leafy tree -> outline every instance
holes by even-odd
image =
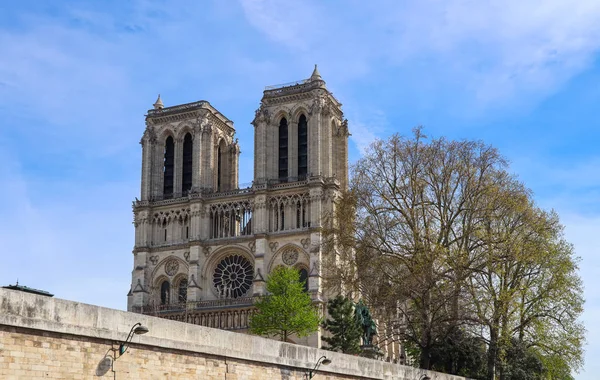
[[[360,340],[362,333],[362,328],[358,324],[355,316],[353,303],[347,298],[339,295],[333,299],[329,300],[327,306],[329,317],[323,324],[324,328],[331,333],[331,337],[324,337],[323,339],[329,346],[324,349],[350,354],[356,354],[360,353]]]
[[[266,283],[267,295],[262,297],[254,304],[258,311],[250,320],[250,331],[258,335],[279,337],[283,341],[287,341],[290,336],[294,334],[299,337],[307,336],[317,331],[320,323],[319,312],[313,305],[309,294],[304,291],[303,284],[300,280],[299,272],[295,269],[286,267],[277,267],[268,277]]]
[[[485,379],[504,379],[513,339],[536,355],[544,367],[545,377],[558,378],[581,367],[585,331],[578,319],[583,309],[582,286],[578,274],[577,259],[571,245],[565,241],[557,214],[539,209],[534,203],[530,191],[507,171],[508,165],[496,149],[481,142],[429,139],[417,128],[412,138],[393,135],[388,139],[374,142],[353,168],[350,192],[337,201],[333,215],[324,230],[327,274],[325,286],[350,292],[359,291],[369,304],[378,305],[377,316],[417,359],[421,368],[432,368],[437,360],[442,360],[448,368],[459,368],[458,358],[443,353],[461,328],[486,345]]]

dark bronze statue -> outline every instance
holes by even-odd
[[[372,337],[377,334],[377,330],[376,325],[371,316],[370,312],[368,308],[361,299],[355,306],[355,317],[358,323],[363,329],[363,334],[362,338],[363,342],[363,346],[372,346]]]

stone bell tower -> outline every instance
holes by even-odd
[[[327,297],[323,290],[321,228],[324,216],[334,209],[335,200],[348,183],[348,127],[339,103],[326,86],[316,67],[309,79],[266,88],[252,123],[255,131],[254,180],[251,187],[238,189],[238,161],[240,150],[234,135],[233,123],[206,101],[164,107],[160,96],[146,117],[146,128],[142,141],[142,175],[141,198],[133,203],[135,231],[134,266],[128,302],[128,310],[208,326],[245,332],[253,309],[254,297],[265,293],[265,280],[271,271],[280,266],[295,267],[314,303],[323,308]],[[294,342],[319,347],[321,341],[319,332],[307,338],[291,338]]]

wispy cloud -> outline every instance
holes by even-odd
[[[434,81],[433,92],[452,84],[461,98],[467,97],[464,107],[492,107],[543,98],[587,67],[593,60],[600,47],[600,2],[589,0],[574,2],[566,0],[552,0],[544,2],[516,0],[502,1],[434,0],[401,2],[389,0],[367,2],[349,1],[343,8],[333,4],[326,8],[321,2],[304,1],[300,10],[293,3],[271,0],[241,0],[250,23],[274,40],[291,47],[307,47],[317,56],[326,52],[329,60],[345,75],[344,62],[356,67],[358,61],[368,68],[361,75],[373,75],[372,68],[382,63],[402,70],[408,64],[422,66],[414,80],[408,79],[404,85],[422,87],[424,82]],[[296,15],[309,15],[308,24],[296,22]],[[313,22],[317,22],[318,28],[311,28]]]

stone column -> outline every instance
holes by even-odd
[[[183,144],[183,139],[179,137],[179,138],[175,139],[174,150],[174,180],[173,197],[176,198],[181,196],[182,192],[182,184]]]
[[[320,137],[321,143],[321,171],[323,176],[328,177],[332,177],[332,148],[331,123],[325,108],[321,124],[321,133]]]
[[[290,177],[290,181],[297,181],[298,175],[298,121],[291,121],[288,126],[288,177]]]
[[[198,238],[201,240],[205,240],[209,238],[211,224],[210,219],[210,205],[202,204],[199,209],[198,228],[199,234]]]
[[[266,148],[267,172],[267,176],[268,180],[278,180],[279,176],[278,164],[279,154],[279,137],[278,124],[276,125],[269,125],[267,133],[268,134]]]
[[[203,136],[200,125],[196,125],[194,129],[193,140],[193,147],[192,152],[193,156],[192,171],[192,191],[198,191],[202,186],[202,138]]]
[[[187,298],[188,302],[199,301],[202,299],[202,291],[203,285],[201,281],[201,275],[202,277],[201,268],[203,267],[204,259],[200,245],[196,244],[190,247],[189,265],[188,278],[188,289]]]
[[[153,159],[152,155],[154,146],[154,142],[151,137],[147,129],[147,131],[139,142],[142,146],[142,156],[141,179],[141,190],[140,194],[141,200],[148,200],[152,193],[152,163]]]
[[[254,183],[258,185],[266,182],[267,178],[267,164],[266,160],[267,148],[267,131],[269,123],[269,114],[267,110],[262,106],[256,111],[255,118],[252,123],[255,127],[254,134]]]
[[[202,170],[204,175],[203,178],[203,187],[207,189],[214,189],[213,181],[214,147],[214,138],[212,130],[212,126],[209,124],[203,129],[203,136],[202,140],[203,144],[202,155]]]
[[[147,266],[147,261],[148,251],[136,251],[134,254],[134,269],[132,273],[132,283],[131,290],[132,294],[131,307],[144,307],[149,305],[151,285],[146,283],[146,278],[145,273]]]
[[[320,98],[314,98],[310,113],[310,117],[308,121],[308,127],[309,161],[308,176],[314,176],[321,175],[321,157],[322,117],[321,113],[323,108],[324,99]]]
[[[265,261],[266,250],[268,249],[268,245],[266,235],[261,234],[257,236],[254,245],[254,266],[253,295],[263,295],[266,293],[265,286],[265,281],[268,275],[266,266]]]
[[[163,194],[164,176],[164,138],[162,141],[158,141],[153,147],[153,152],[154,160],[152,170],[152,177],[151,182],[153,186],[153,192],[152,196],[160,198]]]
[[[239,188],[239,158],[241,151],[238,143],[237,138],[233,145],[232,156],[231,180],[231,189],[235,189]]]

